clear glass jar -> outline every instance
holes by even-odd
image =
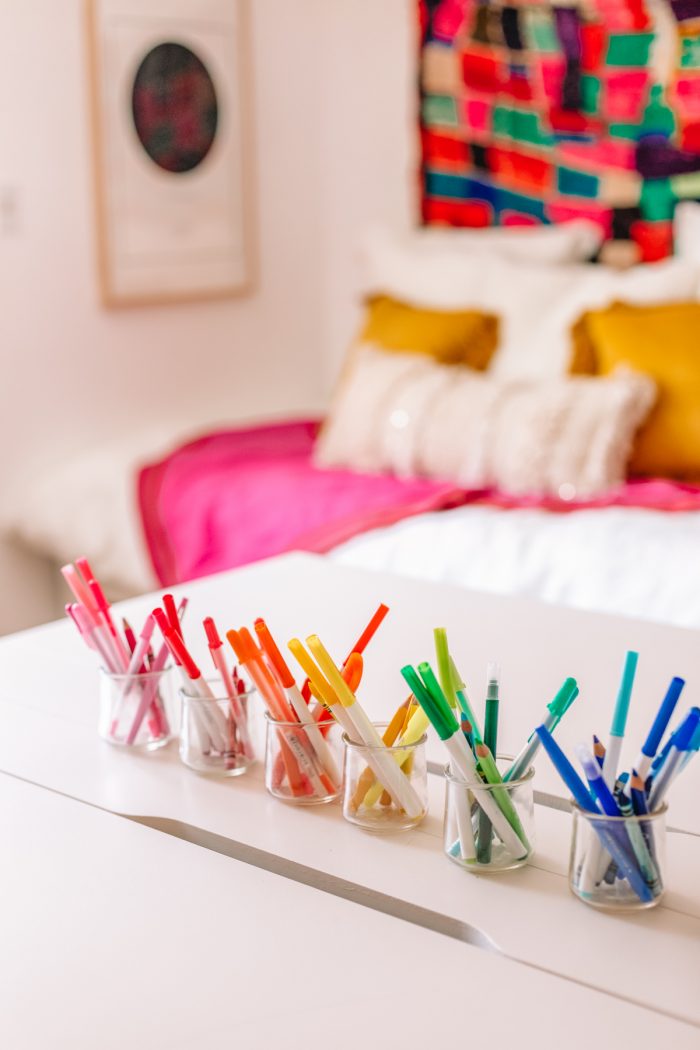
[[[569,882],[572,892],[585,903],[603,909],[628,911],[650,908],[658,904],[665,890],[666,872],[666,805],[649,815],[611,817],[585,811],[572,802],[573,823],[569,871]]]
[[[249,721],[249,698],[255,687],[249,687],[232,698],[221,694],[221,680],[212,678],[208,683],[215,698],[201,698],[182,688],[179,693],[181,705],[181,723],[179,752],[182,763],[199,773],[214,776],[234,777],[245,773],[257,758]]]
[[[298,722],[277,721],[266,711],[265,785],[270,795],[287,802],[302,805],[313,805],[333,802],[340,796],[341,788],[340,737],[337,724],[332,722],[302,724]],[[319,737],[325,746],[319,745]]]
[[[344,755],[344,775],[343,816],[350,822],[370,831],[394,831],[407,830],[418,826],[426,815],[428,806],[427,764],[425,746],[427,736],[423,735],[416,743],[386,747],[370,746],[354,743],[343,733]],[[386,763],[391,763],[400,773],[398,780],[400,796],[396,786],[396,772],[388,779],[385,773]],[[381,736],[388,723],[376,723],[375,727]]]
[[[114,745],[149,751],[156,750],[166,745],[173,737],[173,689],[172,668],[167,668],[160,671],[129,675],[110,673],[101,668],[98,732],[102,739]]]
[[[454,774],[448,764],[445,771],[444,851],[448,858],[465,869],[478,874],[495,873],[515,869],[526,865],[534,850],[535,834],[534,819],[533,766],[519,779],[497,784],[468,785]],[[499,755],[497,764],[501,773],[510,766],[512,759]]]

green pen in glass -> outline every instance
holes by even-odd
[[[499,700],[499,669],[497,664],[489,663],[487,673],[487,690],[485,706],[484,733],[483,742],[492,755],[497,755],[497,749]],[[479,815],[477,851],[477,859],[479,863],[489,864],[491,858],[492,836],[492,824],[482,809]]]
[[[457,704],[456,694],[451,671],[451,661],[445,628],[439,627],[434,629],[434,639],[440,686],[451,707],[455,708]]]
[[[466,690],[465,684],[455,664],[454,660],[450,656],[450,666],[453,685],[459,706],[461,711],[468,719],[472,726],[473,734],[475,740],[482,740],[483,736],[481,732],[480,727],[470,703]]]
[[[499,807],[525,848],[530,852],[530,846],[515,807],[507,790],[502,789],[492,792]],[[478,763],[481,771],[487,784],[494,785],[504,783],[492,754],[485,743],[478,743],[475,750]]]

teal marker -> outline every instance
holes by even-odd
[[[547,706],[547,714],[542,723],[550,734],[554,731],[563,717],[579,694],[579,690],[576,680],[570,677],[566,679],[554,698]],[[510,767],[503,778],[505,782],[518,779],[524,775],[531,766],[535,756],[541,745],[541,741],[534,729],[527,742]]]
[[[627,651],[625,659],[622,676],[614,709],[611,725],[609,741],[607,746],[603,769],[604,779],[609,788],[613,787],[615,783],[619,761],[626,725],[638,661],[638,653],[634,651]]]

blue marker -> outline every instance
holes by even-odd
[[[641,900],[650,901],[653,897],[629,848],[629,844],[622,823],[619,828],[613,831],[613,823],[607,824],[603,821],[591,820],[590,825],[595,831],[602,843]],[[600,816],[600,811],[596,806],[593,798],[574,768],[554,739],[544,726],[539,726],[535,730],[554,765],[571,794],[580,807],[587,812]]]
[[[652,813],[659,807],[686,754],[690,750],[700,723],[700,708],[693,707],[672,735],[665,760],[654,776],[652,782],[649,798],[649,808]]]
[[[643,782],[646,779],[659,746],[685,684],[684,680],[679,677],[674,677],[660,706],[634,767]]]
[[[600,768],[587,747],[582,744],[576,747],[576,753],[583,768],[591,790],[603,813],[609,816],[617,817],[621,816],[621,812],[610,789],[604,781]]]
[[[682,759],[680,766],[679,772],[683,770],[687,764],[692,758],[694,754],[700,750],[700,721],[692,738],[688,749]]]
[[[535,729],[535,730],[552,762],[574,799],[582,809],[594,813],[598,812],[593,798],[574,768],[551,734],[543,724]]]

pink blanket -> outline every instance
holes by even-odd
[[[638,480],[588,502],[564,503],[551,499],[511,497],[495,492],[463,490],[448,483],[342,471],[321,471],[312,466],[311,453],[319,424],[313,420],[214,433],[184,445],[159,462],[142,468],[138,481],[139,502],[145,536],[157,577],[164,586],[242,565],[292,549],[322,553],[357,534],[423,512],[457,506],[469,502],[486,502],[506,508],[539,507],[562,512],[589,507],[632,506],[666,510],[700,510],[700,487],[664,481]]]

